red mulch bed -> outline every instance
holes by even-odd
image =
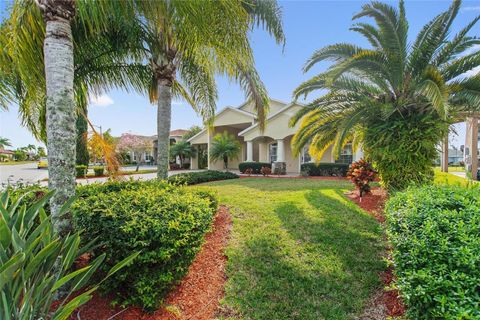
[[[359,195],[357,190],[351,192],[346,195],[350,199],[363,209],[376,218],[379,223],[385,223],[385,217],[383,211],[387,195],[384,189],[378,188],[372,188],[371,192],[365,195],[360,200]],[[380,299],[376,298],[374,300],[375,303],[384,303],[385,315],[391,317],[399,317],[405,315],[405,306],[401,298],[397,289],[383,289],[381,293],[376,295],[381,297]],[[380,278],[387,288],[395,279],[393,272],[393,268],[389,267],[386,271],[380,274]]]
[[[167,296],[163,307],[151,314],[146,313],[137,307],[124,308],[111,306],[111,297],[103,297],[96,293],[92,299],[73,313],[70,319],[75,320],[148,320],[210,320],[214,318],[219,306],[219,301],[224,295],[224,284],[226,280],[225,271],[226,258],[224,252],[230,233],[232,221],[228,208],[222,205],[217,212],[214,221],[212,231],[206,235],[205,242],[190,268],[188,273],[178,286]]]

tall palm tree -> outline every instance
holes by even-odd
[[[300,128],[292,140],[295,152],[299,153],[305,145],[310,144],[309,151],[315,158],[320,159],[324,151],[332,145],[337,156],[346,142],[353,141],[355,146],[361,143],[366,154],[376,165],[385,186],[392,189],[401,188],[412,182],[420,183],[431,180],[433,176],[432,163],[437,155],[436,146],[447,133],[449,122],[462,111],[480,109],[480,74],[469,77],[461,75],[480,64],[480,52],[469,52],[470,47],[480,44],[480,39],[466,35],[480,18],[479,16],[470,22],[453,37],[449,37],[451,26],[460,9],[461,1],[455,0],[447,11],[441,13],[423,27],[411,46],[407,41],[408,25],[405,15],[404,1],[400,1],[398,9],[386,4],[375,1],[364,5],[359,13],[354,16],[354,20],[365,17],[374,18],[375,24],[357,22],[351,29],[359,33],[367,39],[371,47],[366,49],[353,44],[341,43],[328,46],[315,52],[304,67],[305,73],[321,61],[329,60],[334,62],[326,71],[301,84],[294,92],[295,98],[306,96],[319,90],[330,90],[327,94],[315,99],[292,118],[291,125],[300,122]]]
[[[125,87],[144,88],[148,73],[144,72],[145,67],[127,63],[131,59],[135,60],[134,51],[126,49],[126,42],[130,43],[135,35],[131,26],[126,26],[130,20],[126,19],[132,11],[131,1],[109,1],[93,2],[86,0],[20,0],[15,2],[10,17],[1,25],[0,45],[0,104],[5,109],[9,103],[17,103],[24,123],[38,139],[45,141],[47,145],[49,161],[49,188],[56,190],[55,196],[51,198],[52,215],[58,232],[64,233],[70,230],[68,217],[56,217],[59,210],[65,201],[74,194],[75,184],[75,147],[76,133],[75,124],[77,115],[84,115],[90,94],[96,94],[114,87]],[[38,67],[44,65],[44,69]]]
[[[168,173],[169,147],[169,137],[171,117],[172,96],[184,97],[205,120],[211,119],[215,112],[217,94],[215,82],[215,74],[222,74],[240,83],[249,98],[254,101],[260,124],[263,128],[268,101],[267,92],[254,67],[254,61],[248,38],[248,33],[254,25],[262,25],[280,43],[284,43],[284,38],[279,7],[274,0],[259,1],[261,0],[192,1],[138,1],[136,5],[139,24],[143,27],[143,45],[152,75],[149,91],[150,102],[157,104],[157,129],[158,137],[157,174],[160,179],[166,178]]]
[[[3,149],[4,149],[9,146],[12,146],[10,140],[8,138],[0,137],[0,148]]]
[[[234,135],[224,131],[222,134],[218,134],[213,137],[210,155],[213,161],[221,160],[224,164],[224,169],[228,172],[228,162],[229,160],[238,158],[241,150],[241,146],[240,142],[236,139]]]

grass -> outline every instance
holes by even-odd
[[[449,166],[448,169],[449,172],[464,172],[465,170],[466,169],[462,166]],[[439,166],[435,167],[435,170],[441,170],[441,168],[442,167]]]
[[[230,207],[233,218],[232,237],[226,251],[228,257],[226,294],[222,303],[226,311],[224,319],[300,319],[305,320],[330,319],[352,319],[361,314],[374,290],[380,286],[378,273],[385,268],[381,256],[384,246],[381,229],[378,223],[344,196],[345,191],[351,189],[350,182],[292,179],[246,178],[204,184],[217,190],[222,203]]]
[[[20,165],[22,164],[35,163],[39,161],[7,161],[5,162],[0,162],[0,166],[3,165]]]
[[[439,184],[457,184],[465,186],[472,183],[478,183],[477,181],[473,181],[450,173],[441,172],[439,168],[435,168],[434,171],[435,176],[434,177],[434,183]]]

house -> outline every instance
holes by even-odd
[[[275,99],[271,99],[269,112],[267,116],[265,131],[261,132],[257,122],[253,103],[244,103],[237,107],[227,107],[216,114],[214,122],[210,129],[206,128],[188,140],[195,148],[196,152],[191,160],[191,169],[201,169],[206,168],[214,170],[223,170],[223,163],[219,161],[213,161],[209,159],[209,149],[213,136],[226,131],[236,136],[242,147],[242,151],[238,159],[229,159],[229,169],[238,170],[239,163],[248,161],[263,162],[270,162],[281,171],[292,174],[299,174],[302,163],[311,162],[312,160],[306,148],[299,157],[295,156],[292,151],[291,144],[292,137],[298,129],[298,124],[294,128],[288,125],[290,118],[304,106],[297,103],[286,103]],[[362,152],[353,153],[351,146],[347,144],[338,160],[334,156],[330,147],[323,155],[321,162],[336,163],[349,163],[362,157]]]
[[[14,156],[14,152],[10,150],[0,149],[0,161],[12,161]]]
[[[146,136],[144,135],[137,135],[129,133],[123,133],[118,139],[118,145],[128,145],[130,151],[128,152],[131,162],[139,162],[142,164],[156,164],[157,152],[157,135]],[[184,134],[188,132],[188,130],[181,129],[177,129],[170,132],[170,145],[174,144],[181,140]],[[179,164],[180,162],[179,158],[174,161]],[[186,163],[189,163],[189,159],[187,159]]]

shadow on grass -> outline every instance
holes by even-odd
[[[383,246],[380,228],[373,219],[348,203],[339,190],[323,189],[306,191],[305,196],[306,202],[279,201],[273,209],[271,227],[267,230],[252,230],[241,247],[230,253],[231,260],[229,273],[230,277],[227,299],[227,303],[235,307],[247,319],[339,319],[351,319],[362,310],[374,289],[379,285],[378,273],[384,268],[380,256]]]

